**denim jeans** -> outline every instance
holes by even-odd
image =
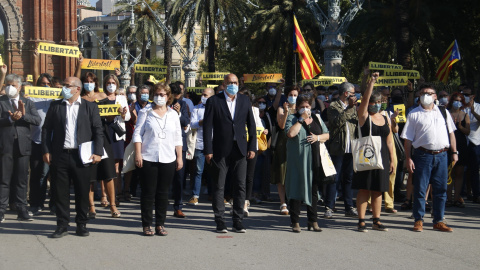
[[[473,195],[474,198],[478,198],[480,195],[480,177],[479,173],[480,157],[480,145],[476,145],[470,142],[468,146],[468,162],[467,169],[470,173],[471,186]]]
[[[413,157],[413,160],[415,167],[413,178],[414,191],[413,210],[413,214],[415,221],[422,220],[422,222],[425,212],[425,197],[428,186],[430,183],[432,185],[433,195],[433,222],[434,224],[442,221],[444,217],[444,213],[445,207],[447,186],[448,170],[447,152],[440,153],[435,155],[419,150],[415,150]]]
[[[205,159],[203,150],[195,149],[195,153],[194,153],[196,165],[196,168],[194,176],[194,184],[192,190],[192,196],[198,198],[199,198],[200,193],[201,189],[202,177],[204,171]]]
[[[353,169],[353,157],[351,153],[347,153],[347,154],[339,156],[331,156],[334,166],[337,172],[335,183],[331,184],[327,184],[325,190],[326,190],[325,199],[325,206],[331,209],[333,209],[335,205],[336,197],[336,183],[341,181],[342,191],[343,191],[344,203],[345,210],[348,210],[353,207],[353,195],[351,185],[352,187]]]

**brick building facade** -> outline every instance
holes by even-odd
[[[5,50],[4,61],[8,67],[8,73],[12,72],[22,76],[29,74],[33,74],[33,53],[36,47],[39,42],[48,42],[58,44],[73,46],[78,46],[77,37],[77,32],[72,30],[77,28],[77,0],[0,0],[0,19],[4,27],[5,39]],[[48,72],[54,76],[62,78],[73,75],[75,68],[76,59],[67,57],[47,55],[41,54],[39,59],[40,73]]]

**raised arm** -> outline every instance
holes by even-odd
[[[81,67],[83,60],[84,59],[82,54],[80,53],[77,63],[77,65],[75,71],[74,77],[80,78],[81,76],[81,72],[82,68]]]
[[[358,113],[359,125],[363,126],[364,123],[368,116],[368,107],[370,98],[372,94],[374,85],[376,81],[379,76],[379,72],[374,72],[376,73],[373,73],[367,85],[367,88],[363,95],[361,104],[360,105],[358,109]]]

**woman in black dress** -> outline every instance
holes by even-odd
[[[379,221],[380,217],[382,201],[382,193],[388,191],[389,187],[389,174],[393,172],[394,168],[393,159],[393,141],[389,119],[380,113],[382,95],[378,91],[373,92],[373,87],[379,75],[377,72],[373,73],[363,97],[358,110],[359,126],[363,136],[368,136],[371,129],[371,136],[381,136],[381,156],[384,169],[380,169],[355,172],[352,187],[359,190],[357,196],[357,205],[359,221],[358,224],[358,231],[363,232],[367,232],[365,221],[365,217],[368,199],[371,194],[371,202],[373,214],[373,221],[372,230],[388,231],[388,229]]]
[[[463,184],[464,169],[467,163],[467,137],[470,133],[470,120],[469,115],[462,110],[468,105],[465,102],[465,97],[460,93],[456,92],[451,95],[449,102],[446,107],[449,111],[455,123],[457,129],[454,131],[457,149],[459,153],[457,163],[454,165],[452,173],[452,183],[447,188],[447,199],[446,206],[454,206],[464,208],[465,204],[462,197],[460,196]],[[454,191],[454,195],[452,196],[453,191]]]

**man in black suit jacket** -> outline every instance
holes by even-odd
[[[1,154],[0,167],[1,176],[0,183],[0,222],[4,222],[4,217],[9,201],[10,187],[13,187],[15,196],[14,200],[18,214],[18,220],[29,221],[33,220],[26,209],[27,201],[26,199],[29,163],[29,159],[31,154],[31,148],[30,125],[38,126],[41,121],[33,102],[19,95],[22,81],[18,75],[14,74],[10,74],[6,76],[6,95],[0,97],[0,156]]]
[[[62,91],[64,99],[52,102],[46,116],[45,122],[42,129],[42,146],[44,154],[43,160],[50,165],[53,188],[56,201],[57,230],[52,234],[52,238],[59,238],[69,234],[67,229],[70,216],[69,212],[70,190],[70,179],[73,180],[75,191],[75,204],[77,229],[76,234],[80,236],[88,236],[89,232],[86,228],[88,208],[89,204],[90,170],[89,163],[84,165],[80,157],[78,149],[80,144],[92,141],[94,146],[93,154],[90,158],[93,164],[100,162],[103,155],[103,139],[102,124],[99,114],[98,106],[94,103],[82,100],[80,96],[82,84],[78,78],[70,77],[65,79]]]
[[[213,175],[214,181],[213,185],[214,189],[213,207],[217,228],[217,232],[226,234],[227,230],[224,220],[224,214],[225,210],[224,197],[225,179],[229,169],[233,170],[233,179],[232,183],[234,191],[233,194],[233,231],[244,233],[246,230],[242,223],[243,217],[243,208],[245,203],[246,187],[246,169],[247,165],[246,158],[251,159],[255,157],[256,147],[256,128],[251,103],[248,97],[244,95],[237,95],[238,89],[238,79],[234,74],[230,74],[225,77],[223,84],[227,91],[218,94],[208,99],[206,105],[203,125],[204,143],[204,151],[207,164],[212,166]],[[247,142],[246,126],[248,129],[249,141]]]

